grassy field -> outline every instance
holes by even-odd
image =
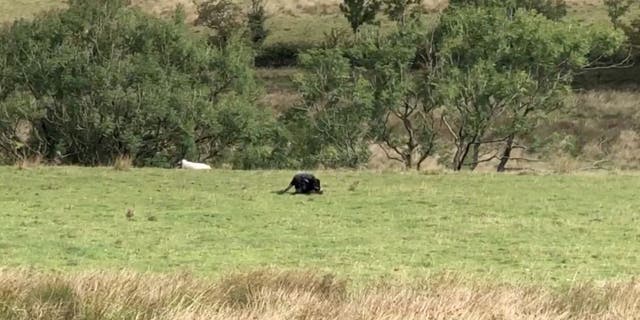
[[[46,167],[19,170],[14,167],[1,167],[0,172],[0,254],[6,267],[32,266],[39,270],[133,269],[139,271],[187,271],[205,275],[216,275],[232,271],[274,267],[326,271],[357,281],[385,278],[410,279],[436,272],[447,271],[514,282],[566,283],[575,280],[604,280],[630,277],[640,272],[638,257],[640,231],[637,192],[640,182],[636,175],[574,175],[558,176],[471,174],[441,174],[437,175],[336,171],[318,171],[327,192],[321,196],[288,196],[269,193],[286,186],[292,172],[264,171],[231,171],[193,172],[177,170],[141,169],[118,171],[108,168]],[[131,221],[124,216],[128,207],[134,209],[135,215]]]

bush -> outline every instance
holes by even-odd
[[[210,35],[210,43],[218,45],[223,45],[235,34],[243,30],[245,23],[243,20],[241,7],[237,4],[230,0],[206,0],[197,2],[196,3],[198,15],[195,24],[207,27],[215,33]]]
[[[300,42],[288,42],[284,43],[276,43],[263,46],[259,51],[255,59],[255,67],[276,67],[293,66],[297,65],[298,55],[302,52],[315,47],[315,44]]]
[[[272,117],[254,106],[260,93],[252,68],[254,53],[243,38],[233,35],[222,46],[211,48],[189,30],[182,21],[163,21],[125,6],[125,2],[117,0],[74,0],[67,11],[48,13],[29,22],[21,21],[0,33],[0,61],[3,65],[0,83],[0,120],[0,152],[5,159],[17,159],[40,153],[49,161],[61,153],[66,163],[90,165],[109,165],[117,155],[130,155],[136,165],[170,166],[182,157],[223,162],[236,150],[240,150],[247,144],[260,144],[262,124]],[[29,131],[26,138],[18,133],[20,124]]]
[[[449,4],[453,7],[468,5],[473,6],[483,6],[487,7],[492,6],[498,6],[506,8],[513,15],[517,9],[521,8],[527,10],[534,10],[543,15],[547,18],[553,20],[559,20],[568,14],[568,6],[565,0],[451,0]]]
[[[319,49],[306,52],[300,56],[300,63],[304,71],[296,77],[295,81],[303,98],[302,103],[287,112],[283,117],[283,121],[291,132],[295,159],[301,159],[303,167],[311,167],[321,164],[332,167],[358,167],[368,161],[368,148],[367,137],[369,130],[368,122],[373,111],[374,100],[372,86],[365,78],[351,70],[351,61],[345,57],[342,49]]]
[[[264,0],[251,0],[251,5],[247,14],[247,21],[248,27],[250,34],[250,38],[255,48],[261,47],[269,33],[265,25],[267,17],[265,11],[264,4]]]
[[[382,5],[381,0],[343,0],[339,7],[344,16],[348,21],[354,33],[357,33],[360,27],[365,24],[375,24],[376,16]]]
[[[383,0],[384,6],[384,11],[389,18],[394,21],[404,24],[408,17],[417,13],[421,10],[422,0]]]
[[[36,156],[39,149],[36,136],[37,132],[33,127],[31,121],[38,121],[42,118],[43,114],[42,110],[38,108],[38,101],[25,91],[15,91],[8,94],[4,100],[0,99],[0,161],[5,164],[12,164],[19,160]],[[8,68],[0,68],[0,73],[8,70]],[[7,79],[5,77],[0,74],[0,78]]]

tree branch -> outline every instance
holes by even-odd
[[[476,161],[477,162],[469,163],[471,165],[476,165],[484,162],[488,162],[490,161],[498,158],[498,154],[496,152],[495,154],[488,158]]]
[[[444,123],[455,140],[455,141],[459,141],[459,137],[456,134],[451,126],[446,119],[446,116],[444,115],[442,115],[441,119]]]
[[[381,143],[377,143],[379,146],[383,151],[388,159],[389,159],[404,163],[404,160],[398,157],[391,155]],[[386,142],[385,140],[385,144],[388,144],[387,140]]]

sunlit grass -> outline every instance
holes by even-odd
[[[411,277],[450,270],[511,280],[559,283],[576,279],[598,279],[623,278],[637,274],[640,227],[637,223],[640,200],[636,195],[640,181],[635,175],[557,176],[470,174],[450,174],[434,175],[337,171],[317,172],[327,192],[321,196],[289,196],[270,193],[287,185],[293,172],[269,171],[222,171],[200,172],[154,169],[114,170],[110,168],[40,167],[23,170],[4,166],[0,171],[0,251],[5,267],[33,266],[42,269],[81,270],[88,268],[127,268],[158,271],[190,270],[201,274],[216,274],[232,270],[270,266],[320,269],[359,279],[386,277]],[[128,207],[136,212],[132,220],[125,217]],[[349,188],[358,180],[358,188]]]

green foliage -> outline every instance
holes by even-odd
[[[370,81],[375,99],[371,123],[371,138],[387,151],[388,158],[402,162],[406,168],[420,168],[421,164],[434,151],[436,135],[434,128],[435,122],[433,113],[437,106],[428,94],[431,88],[430,76],[425,76],[423,71],[417,73],[412,70],[417,48],[428,41],[425,25],[418,19],[399,25],[397,30],[385,36],[380,35],[379,30],[364,33],[348,50],[353,65],[358,66]]]
[[[258,48],[261,47],[269,33],[265,25],[267,17],[265,10],[264,4],[264,0],[251,0],[251,4],[248,11],[247,16],[247,22],[250,35],[249,36],[254,46]]]
[[[407,20],[407,18],[420,12],[422,0],[383,0],[384,6],[384,11],[390,19],[399,23],[404,24]]]
[[[38,131],[32,129],[31,121],[39,121],[43,116],[43,110],[40,109],[36,100],[27,92],[22,91],[20,92],[14,92],[0,102],[0,162],[5,163],[12,163],[20,159],[25,159],[37,153],[38,148],[37,135]]]
[[[498,72],[494,67],[493,63],[485,60],[479,60],[474,64],[466,68],[451,67],[448,71],[448,76],[437,83],[439,87],[439,98],[445,106],[443,118],[453,137],[456,150],[452,160],[452,169],[460,170],[469,162],[467,157],[471,155],[472,159],[469,165],[472,169],[477,165],[478,147],[487,138],[488,132],[497,125],[499,118],[520,88],[521,83],[515,82],[517,74]]]
[[[424,25],[417,19],[399,25],[397,30],[387,35],[382,35],[379,28],[364,29],[354,41],[343,41],[335,32],[323,49],[311,50],[300,56],[300,62],[306,69],[304,74],[300,75],[297,82],[304,101],[302,106],[289,112],[285,121],[296,126],[290,127],[294,136],[301,137],[298,148],[305,151],[301,154],[316,155],[315,161],[332,167],[341,165],[356,166],[364,161],[363,157],[367,154],[366,143],[380,144],[389,158],[401,162],[408,168],[420,168],[421,163],[431,154],[435,147],[434,112],[436,105],[433,100],[423,93],[430,90],[429,77],[416,76],[413,70],[417,48],[428,39]]]
[[[183,156],[222,162],[223,155],[246,144],[256,142],[255,124],[269,117],[254,107],[259,91],[252,71],[253,53],[243,39],[233,35],[224,46],[212,49],[191,33],[183,22],[160,20],[124,6],[124,2],[115,0],[75,0],[65,12],[44,15],[31,22],[18,22],[0,35],[3,45],[3,56],[9,67],[3,71],[4,86],[14,97],[1,103],[2,113],[9,113],[10,125],[3,125],[3,133],[9,132],[18,123],[28,123],[31,129],[29,149],[50,159],[60,152],[68,162],[91,165],[110,163],[117,155],[130,155],[137,165],[170,165]],[[31,102],[24,107],[16,107],[15,99]],[[228,116],[232,105],[241,116]],[[17,140],[9,135],[7,141]]]
[[[318,47],[315,44],[306,42],[277,42],[279,43],[266,44],[260,48],[255,58],[255,67],[274,67],[291,66],[297,64],[298,55],[299,53],[309,49]]]
[[[621,19],[629,10],[633,4],[637,0],[604,0],[604,3],[607,8],[608,15],[614,27],[619,28],[621,25]]]
[[[535,12],[521,9],[511,13],[502,7],[465,6],[445,12],[433,36],[433,41],[421,19],[412,19],[385,36],[376,28],[363,29],[352,42],[334,41],[323,49],[313,51],[299,60],[308,70],[298,81],[305,107],[292,110],[287,116],[287,123],[297,123],[293,135],[301,138],[294,149],[304,150],[298,158],[315,154],[332,166],[342,161],[341,154],[358,154],[349,146],[338,141],[357,141],[364,146],[365,137],[382,146],[390,159],[401,161],[408,168],[420,165],[436,148],[436,109],[441,106],[444,123],[453,138],[456,151],[451,160],[455,171],[467,166],[473,169],[480,161],[481,147],[488,143],[511,149],[517,136],[530,131],[538,119],[562,106],[570,89],[573,73],[589,63],[587,56],[593,53],[609,54],[620,44],[621,36],[608,30],[585,30],[570,32],[575,26],[562,22],[553,21]],[[342,101],[354,108],[360,96],[373,96],[371,110],[358,106],[358,117],[352,109],[336,107]],[[417,73],[414,69],[418,50],[424,50],[426,64]],[[504,151],[502,168],[509,159],[510,151]],[[345,128],[361,128],[358,132],[347,132]],[[366,128],[357,124],[367,122]]]
[[[625,47],[630,53],[632,58],[637,61],[640,56],[640,16],[638,15],[628,17],[629,12],[634,11],[633,8],[637,9],[640,5],[640,1],[636,0],[605,0],[604,3],[606,5],[610,19],[615,28],[623,30],[627,37],[627,42]]]
[[[313,49],[300,55],[299,62],[304,71],[295,80],[299,91],[302,95],[303,101],[301,105],[295,107],[284,116],[296,140],[294,149],[301,153],[296,156],[304,161],[304,166],[311,166],[320,163],[330,167],[337,167],[341,166],[356,167],[368,161],[368,150],[365,138],[368,133],[368,121],[373,110],[373,95],[370,83],[356,72],[352,72],[350,62],[343,54],[342,49]]]
[[[233,37],[239,35],[248,39],[256,49],[261,47],[269,33],[266,27],[266,21],[267,17],[264,5],[264,0],[251,0],[250,4],[247,10],[246,14],[244,14],[241,7],[237,2],[230,0],[195,0],[198,16],[194,24],[207,27],[212,32],[208,40],[213,44],[219,46],[223,46]]]
[[[456,143],[457,150],[452,163],[454,169],[459,170],[467,162],[466,157],[472,155],[471,168],[478,162],[479,146],[489,141],[507,141],[509,151],[515,136],[527,131],[537,119],[562,106],[564,97],[569,93],[573,74],[590,62],[587,57],[592,53],[611,54],[620,46],[624,38],[620,33],[611,30],[580,28],[565,22],[555,22],[531,11],[519,10],[512,15],[500,8],[484,7],[461,7],[445,14],[437,31],[437,50],[438,60],[446,75],[439,83],[440,97],[446,106],[445,120]]]
[[[344,0],[340,5],[340,9],[344,16],[348,20],[353,32],[357,33],[361,26],[365,24],[370,24],[375,22],[376,16],[381,7],[381,3],[380,0]]]
[[[218,45],[225,45],[234,34],[245,32],[245,21],[243,20],[241,7],[232,0],[203,0],[201,1],[196,1],[197,17],[195,24],[207,27],[214,32],[210,37],[210,43]],[[256,29],[257,25],[250,25]],[[259,22],[258,20],[254,20],[253,23]],[[260,18],[255,15],[254,18]]]
[[[333,28],[329,31],[324,33],[324,38],[321,43],[321,48],[327,49],[341,47],[350,47],[353,43],[353,39],[348,29],[340,28]]]
[[[464,6],[491,7],[502,7],[507,9],[510,15],[519,9],[534,10],[548,18],[554,20],[558,20],[567,15],[568,6],[564,0],[451,0],[449,4],[453,7]]]

